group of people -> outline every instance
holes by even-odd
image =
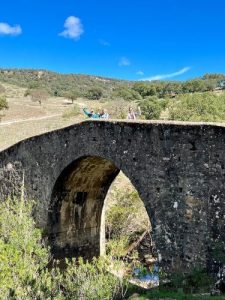
[[[89,118],[96,119],[109,119],[109,115],[106,109],[102,109],[102,110],[99,114],[99,112],[96,113],[92,110],[90,110],[90,111],[86,108],[83,109],[85,115],[89,117]],[[128,119],[132,120],[136,119],[136,115],[132,107],[129,107],[127,118]]]
[[[108,110],[102,109],[103,110],[99,113],[100,112],[95,113],[92,109],[90,112],[87,108],[84,108],[83,110],[86,116],[90,117],[88,118],[97,119],[109,119],[109,115],[107,111]]]

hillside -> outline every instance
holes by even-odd
[[[115,88],[125,84],[125,85],[129,85],[129,82],[120,80],[88,75],[70,74],[61,74],[54,72],[44,70],[24,69],[0,69],[0,81],[3,82],[16,85],[25,88],[32,88],[41,86],[45,88],[53,95],[58,96],[62,96],[64,92],[76,89],[80,94],[84,94],[87,90],[93,87],[102,89],[106,95]]]
[[[139,99],[142,97],[156,95],[160,97],[168,96],[184,93],[211,91],[225,88],[225,74],[205,74],[203,77],[185,81],[158,81],[131,81],[114,79],[97,76],[76,74],[62,74],[45,70],[25,69],[4,69],[0,68],[0,82],[11,84],[30,89],[40,87],[44,88],[53,96],[64,96],[66,92],[76,90],[81,97],[86,97],[88,91],[93,88],[101,89],[102,93],[102,98],[110,98],[114,99],[119,97],[126,100]]]

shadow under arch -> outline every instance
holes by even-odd
[[[104,201],[108,190],[112,182],[120,171],[113,163],[106,159],[95,156],[84,156],[74,161],[62,171],[55,184],[52,193],[48,217],[48,233],[53,255],[55,258],[59,258],[81,256],[88,258],[99,255],[101,251],[101,218]]]
[[[55,183],[52,193],[48,216],[48,230],[49,242],[52,250],[53,258],[62,259],[66,257],[76,257],[81,256],[88,259],[104,253],[105,249],[105,233],[104,210],[104,201],[110,186],[121,170],[113,163],[109,160],[98,156],[83,156],[74,161],[63,170]]]

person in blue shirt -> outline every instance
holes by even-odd
[[[84,114],[90,118],[95,119],[99,119],[100,118],[100,114],[98,113],[94,113],[94,111],[92,110],[90,111],[86,108],[83,109]]]

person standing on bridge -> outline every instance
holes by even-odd
[[[87,108],[83,108],[83,110],[84,114],[90,118],[95,119],[99,119],[100,118],[100,114],[98,113],[94,113],[94,112],[93,110],[89,111]]]
[[[100,118],[103,119],[109,119],[109,115],[106,109],[103,109],[101,113],[100,114]]]
[[[129,107],[128,116],[127,114],[127,119],[131,119],[132,120],[136,119],[136,117],[135,112],[134,112],[132,107]]]

